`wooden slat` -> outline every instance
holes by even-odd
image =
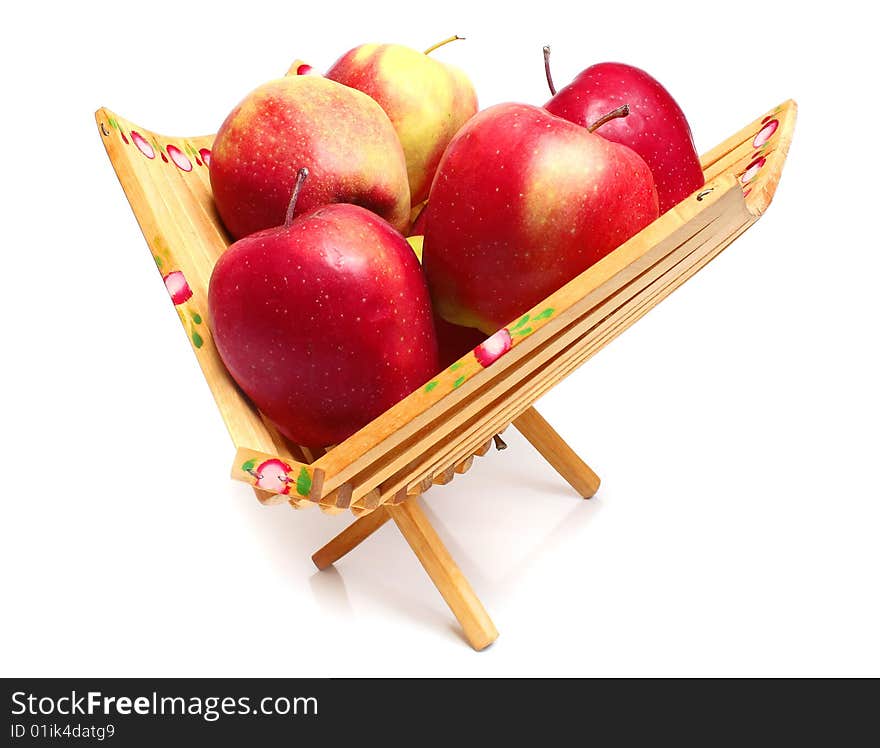
[[[445,485],[451,482],[455,475],[455,471],[454,467],[449,467],[439,472],[434,478],[434,482],[438,485]]]
[[[690,258],[682,263],[675,273],[669,274],[663,284],[646,289],[636,301],[602,320],[588,335],[578,339],[556,355],[554,366],[545,368],[525,384],[505,391],[495,403],[486,407],[463,429],[456,432],[456,438],[448,438],[435,444],[434,449],[381,484],[383,498],[417,475],[436,468],[431,467],[433,461],[443,464],[471,453],[487,436],[499,430],[525,410],[551,387],[636,321],[679,285],[681,277],[689,273],[694,266],[701,266],[730,242],[730,238],[721,238],[718,245],[705,245],[702,254],[691,253]],[[736,224],[729,231],[740,233],[744,224]],[[578,360],[574,367],[567,366],[571,360]],[[372,479],[358,479],[370,484]]]
[[[288,472],[288,482],[295,487],[289,492],[296,493],[301,498],[316,501],[328,494],[322,490],[323,476],[322,471],[282,455],[281,459],[290,468]],[[269,452],[263,452],[245,448],[238,448],[236,453],[231,472],[231,478],[249,483],[254,483],[254,474],[245,468],[246,463],[251,463],[257,466],[261,463],[268,460],[279,459],[277,451]]]
[[[466,638],[474,649],[482,650],[497,638],[498,632],[480,601],[420,508],[416,497],[412,497],[400,504],[389,506],[387,510],[461,625]]]
[[[600,480],[595,473],[557,433],[534,408],[530,407],[514,420],[514,425],[536,449],[584,499],[592,497],[599,488]]]
[[[383,507],[357,520],[339,534],[312,556],[312,560],[319,570],[324,570],[350,551],[375,532],[391,518],[389,514]]]
[[[352,488],[351,484],[344,484],[321,500],[322,505],[345,509],[349,508],[352,502]]]
[[[772,115],[780,121],[780,127],[774,135],[767,158],[767,162],[760,172],[756,180],[746,185],[747,193],[746,202],[750,210],[756,217],[760,217],[769,208],[778,187],[792,141],[796,122],[797,106],[794,101],[788,101]]]
[[[774,109],[758,117],[743,128],[702,155],[700,161],[704,173],[708,173],[723,159],[743,144],[751,141],[763,126],[763,120],[776,112],[781,111],[792,102],[787,102]]]
[[[467,472],[473,465],[474,459],[473,455],[471,455],[462,460],[456,464],[454,469],[457,474],[463,474]]]
[[[170,144],[185,152],[187,142],[208,144],[210,138],[171,138],[153,133],[130,123],[105,109],[99,109],[95,116],[106,150],[143,233],[162,275],[177,271],[182,272],[192,293],[191,298],[177,306],[178,314],[234,444],[271,457],[281,457],[297,474],[302,466],[312,475],[312,468],[296,461],[293,456],[267,429],[260,414],[240,392],[218,356],[207,322],[207,293],[210,276],[217,258],[225,250],[228,240],[215,215],[206,178],[197,170],[208,171],[193,162],[193,172],[183,172],[169,159],[163,162],[162,155]],[[133,142],[132,131],[138,131],[154,150],[154,158],[147,159]],[[252,475],[236,474],[236,478],[253,483]]]
[[[640,267],[641,272],[631,272],[628,282],[611,294],[585,298],[573,308],[586,311],[540,346],[522,347],[521,353],[528,353],[512,360],[513,365],[498,374],[481,388],[475,388],[471,398],[457,404],[455,411],[438,416],[404,448],[395,451],[382,460],[376,460],[353,479],[355,498],[360,490],[367,490],[383,482],[408,463],[419,460],[428,452],[435,450],[435,445],[450,434],[458,433],[463,423],[483,412],[500,394],[516,389],[524,379],[553,360],[558,353],[634,295],[638,293],[694,249],[691,244],[711,239],[711,235],[703,236],[701,232],[726,211],[739,209],[740,214],[745,213],[741,194],[732,178],[727,178],[728,186],[733,187],[717,197],[713,213],[708,216],[705,225],[679,243],[675,243],[681,236],[675,235],[655,249],[658,261],[644,268]],[[494,364],[501,363],[518,349],[514,349]]]
[[[724,176],[714,183],[712,192],[702,201],[692,200],[671,210],[636,236],[562,288],[529,313],[537,317],[546,307],[561,311],[535,325],[538,329],[485,370],[471,353],[461,359],[454,371],[448,370],[436,379],[439,385],[427,393],[424,388],[416,391],[315,463],[315,467],[326,472],[326,487],[332,488],[337,481],[349,481],[365,468],[389,460],[398,462],[406,457],[400,450],[405,441],[425,442],[424,435],[430,433],[432,438],[445,435],[463,420],[462,414],[476,407],[473,403],[493,397],[499,389],[515,385],[507,371],[587,311],[595,307],[625,286],[707,226],[729,206],[733,209],[742,204],[742,193],[734,177]],[[453,389],[451,380],[465,379],[459,387]],[[355,498],[360,488],[355,480]]]
[[[488,440],[480,447],[474,452],[475,456],[481,457],[486,455],[491,449],[493,445],[493,440]]]

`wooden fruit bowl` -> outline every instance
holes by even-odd
[[[782,171],[796,120],[796,103],[788,100],[702,156],[706,185],[597,263],[339,445],[318,454],[283,438],[240,391],[219,359],[206,317],[208,284],[214,263],[230,242],[213,205],[208,173],[213,136],[167,138],[134,124],[103,108],[95,113],[99,132],[236,448],[231,477],[252,485],[259,500],[266,504],[285,502],[296,508],[315,505],[328,513],[349,510],[359,519],[312,557],[320,569],[330,565],[391,518],[395,521],[461,623],[471,645],[480,650],[497,638],[495,627],[420,509],[415,498],[433,485],[448,483],[492,447],[493,438],[512,423],[580,494],[588,499],[598,489],[599,479],[532,407],[535,401],[694,274],[760,218],[770,204]]]

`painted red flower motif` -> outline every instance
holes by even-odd
[[[201,148],[199,151],[199,155],[206,166],[210,167],[211,154],[211,150],[206,148]]]
[[[186,172],[192,171],[192,164],[188,157],[178,148],[173,145],[168,145],[166,149],[168,155],[178,168]]]
[[[312,66],[305,63],[298,65],[296,72],[297,75],[306,75],[311,74],[313,69]]]
[[[137,131],[131,131],[131,139],[137,147],[148,159],[155,159],[155,151],[150,143]]]
[[[507,328],[502,328],[495,333],[474,349],[474,354],[477,360],[484,368],[493,363],[509,350],[512,346],[512,339],[510,333]]]
[[[192,292],[182,272],[180,271],[173,271],[163,277],[167,290],[174,304],[177,305],[184,303],[192,297]]]
[[[257,479],[255,485],[259,488],[273,493],[284,494],[288,494],[290,485],[288,474],[290,470],[290,466],[283,462],[277,459],[271,459],[264,462],[258,466],[255,472]]]
[[[755,178],[760,170],[766,162],[766,158],[762,157],[749,164],[749,165],[741,177],[740,180],[743,185],[747,184]]]
[[[777,119],[772,119],[767,123],[755,137],[753,141],[753,148],[759,148],[766,144],[777,130],[779,123]]]

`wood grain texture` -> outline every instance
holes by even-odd
[[[319,570],[324,570],[333,564],[361,543],[379,529],[391,518],[389,513],[382,507],[357,519],[347,528],[312,555],[312,560]]]
[[[598,490],[601,480],[596,474],[567,444],[534,407],[527,409],[513,421],[513,424],[562,477],[585,499],[591,498]]]
[[[465,637],[475,650],[482,650],[496,640],[498,633],[487,612],[426,517],[414,496],[400,504],[387,506],[387,511],[398,527],[462,627]]]
[[[536,399],[688,279],[759,218],[773,199],[791,142],[796,116],[796,105],[790,100],[757,119],[702,157],[708,184],[508,327],[509,351],[488,366],[470,353],[341,444],[318,454],[286,441],[256,410],[232,382],[216,352],[206,317],[207,286],[214,263],[230,241],[214,211],[204,151],[211,148],[213,137],[171,138],[142,129],[103,108],[95,114],[101,138],[165,282],[236,448],[232,477],[256,485],[259,500],[271,504],[271,492],[297,507],[312,504],[330,513],[348,509],[359,515],[437,483],[444,483],[471,463],[495,433],[524,415]],[[289,468],[286,482],[266,488],[257,479],[259,465],[275,458]],[[175,273],[179,272],[189,294],[173,296]],[[759,143],[755,136],[775,121],[773,134]]]

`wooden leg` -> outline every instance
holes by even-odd
[[[453,560],[419,505],[415,495],[398,505],[388,506],[387,510],[463,628],[465,636],[475,650],[482,650],[497,638],[498,632],[470,585]]]
[[[598,490],[601,480],[594,472],[568,445],[533,407],[527,410],[512,423],[562,477],[584,498],[591,498]]]
[[[319,570],[325,569],[353,549],[387,522],[391,517],[383,506],[358,519],[313,555],[312,559]]]

